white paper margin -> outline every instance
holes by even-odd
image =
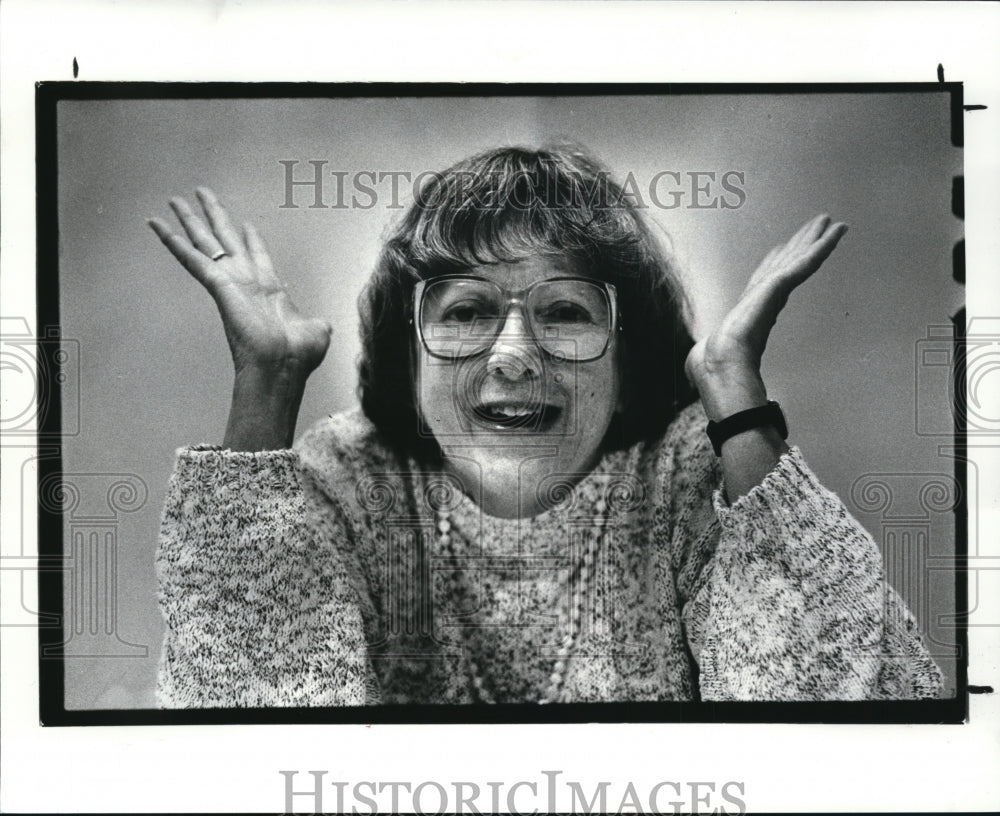
[[[544,2],[365,4],[249,2],[8,2],[0,6],[0,108],[2,112],[2,314],[34,316],[34,81],[72,79],[72,59],[79,60],[82,80],[709,82],[933,81],[940,62],[949,80],[965,82],[965,102],[989,107],[965,116],[966,231],[969,317],[1000,315],[1000,213],[995,192],[1000,188],[1000,5],[948,3],[596,3]],[[40,728],[38,721],[37,642],[34,630],[2,628],[0,811],[12,812],[160,811],[280,812],[284,805],[282,769],[298,770],[297,789],[308,785],[307,770],[326,770],[328,780],[423,781],[543,781],[542,770],[561,770],[562,780],[609,781],[616,792],[632,781],[640,793],[660,781],[745,782],[743,798],[750,810],[993,810],[1000,804],[998,694],[971,697],[969,724],[957,726],[652,725],[468,726],[256,726]],[[980,439],[969,447],[980,474],[979,541],[969,541],[969,552],[997,556],[1000,497],[995,438]],[[996,628],[975,628],[976,621],[997,621],[998,598],[982,598],[972,618],[969,682],[1000,688]],[[2,526],[6,556],[20,505],[18,454],[4,451]],[[336,802],[327,788],[327,808]]]

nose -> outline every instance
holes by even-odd
[[[511,381],[516,381],[536,376],[542,367],[537,345],[529,331],[522,310],[518,307],[512,307],[507,313],[502,327],[489,351],[486,363],[488,372]]]

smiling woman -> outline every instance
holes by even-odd
[[[500,263],[475,269],[493,279],[459,276],[436,279],[416,292],[422,346],[417,355],[418,412],[434,440],[448,440],[454,452],[460,446],[464,455],[444,457],[445,468],[460,479],[464,492],[481,496],[484,512],[505,517],[533,516],[541,512],[536,489],[545,476],[555,473],[586,473],[595,466],[620,399],[617,335],[611,309],[614,289],[591,280],[568,278],[559,262],[537,257],[514,263]],[[555,455],[526,455],[534,442],[558,439]]]
[[[236,366],[235,388],[224,447],[182,450],[168,492],[158,562],[166,632],[159,684],[160,704],[175,707],[582,701],[914,699],[940,695],[942,678],[907,610],[885,580],[876,544],[784,440],[788,430],[760,375],[761,360],[770,330],[792,290],[819,269],[847,228],[818,215],[763,260],[737,303],[710,334],[692,340],[674,262],[619,185],[580,149],[492,149],[439,173],[391,233],[362,300],[361,410],[324,419],[290,447],[305,380],[326,354],[330,328],[294,307],[255,229],[238,233],[213,193],[199,190],[204,219],[179,198],[171,203],[185,234],[156,218],[149,223],[169,249],[216,300]]]

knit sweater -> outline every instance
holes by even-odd
[[[885,579],[879,549],[837,497],[820,485],[797,448],[792,448],[758,486],[729,506],[720,468],[704,433],[704,414],[698,404],[683,411],[660,440],[609,454],[583,479],[555,478],[542,487],[547,509],[531,519],[489,517],[446,473],[430,472],[393,454],[357,411],[330,417],[306,433],[291,450],[244,453],[203,446],[181,449],[168,489],[157,560],[161,607],[167,623],[157,693],[163,707],[332,706],[386,703],[468,703],[482,698],[472,678],[498,703],[541,700],[565,636],[574,633],[572,654],[563,666],[563,699],[579,701],[915,699],[940,696],[943,678],[924,646],[914,619]],[[592,580],[580,582],[581,552],[596,544]],[[570,629],[573,593],[580,593],[581,622]],[[437,529],[443,512],[450,522],[450,546]]]

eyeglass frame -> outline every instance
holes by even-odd
[[[573,357],[572,362],[582,363],[598,360],[606,354],[615,333],[623,330],[618,308],[617,290],[614,284],[596,279],[582,276],[566,276],[539,280],[520,290],[511,293],[495,281],[481,276],[461,274],[450,274],[421,279],[415,284],[410,323],[414,324],[421,344],[428,354],[436,359],[452,360],[469,359],[485,353],[495,344],[509,315],[511,307],[517,303],[529,328],[531,338],[540,351],[551,357],[559,356],[544,348],[539,339],[531,329],[532,322],[524,308],[526,299],[531,290],[544,283],[552,283],[568,281],[585,282],[599,286],[603,290],[608,301],[610,321],[606,340],[600,352],[594,356],[581,359]],[[506,297],[506,304],[500,329],[492,339],[482,350],[466,355],[442,355],[431,350],[423,334],[422,317],[423,293],[427,286],[444,280],[464,280],[485,282],[498,288]]]

